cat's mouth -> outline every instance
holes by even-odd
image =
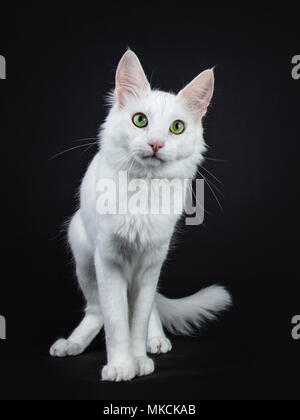
[[[164,160],[155,154],[156,155],[147,156],[143,157],[143,160],[147,161],[151,161],[149,162],[154,161],[152,162],[157,161],[164,162]]]
[[[166,161],[162,158],[156,154],[147,155],[139,154],[135,156],[139,163],[145,166],[153,167],[157,167],[165,163]]]

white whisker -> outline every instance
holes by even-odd
[[[200,167],[205,171],[211,176],[218,182],[223,186],[224,186],[223,182],[221,181],[213,174],[207,169],[203,166]]]
[[[55,158],[60,156],[68,152],[75,150],[79,148],[85,147],[92,146],[97,144],[97,142],[95,142],[91,143],[82,145],[79,145],[63,151],[58,153],[53,156],[49,158],[49,161],[55,159]]]
[[[211,158],[204,156],[205,160],[209,160],[215,162],[223,162],[227,163],[228,161],[226,160]]]
[[[91,137],[89,138],[84,138],[73,140],[73,142],[86,141],[94,140],[98,140],[98,138],[96,137]]]
[[[203,175],[200,171],[199,169],[199,171],[200,175],[202,176],[210,190],[214,197],[218,205],[222,212],[223,212],[223,208],[215,192],[210,184],[209,180],[204,176]],[[220,192],[216,186],[212,183],[212,184],[222,195],[223,196],[224,196],[223,193]]]

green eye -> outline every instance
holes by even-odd
[[[185,126],[183,122],[179,120],[177,120],[173,122],[170,127],[170,130],[172,133],[177,135],[182,134],[185,128]]]
[[[132,120],[135,126],[139,128],[143,128],[147,126],[148,124],[148,118],[142,113],[138,113],[134,115]]]

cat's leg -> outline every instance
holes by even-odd
[[[60,339],[54,343],[50,350],[50,354],[54,357],[58,357],[75,356],[81,354],[85,350],[98,334],[103,326],[103,321],[100,308],[93,253],[86,234],[85,229],[80,216],[80,211],[78,211],[73,218],[70,224],[68,234],[69,241],[74,257],[76,264],[76,272],[79,284],[83,293],[87,303],[84,318],[68,339]]]
[[[148,331],[147,352],[154,354],[168,353],[167,352],[171,351],[172,347],[170,340],[166,337],[155,303],[154,304],[150,319]]]
[[[122,265],[115,261],[109,253],[108,247],[96,250],[95,263],[98,283],[99,287],[101,307],[104,321],[107,352],[107,364],[102,370],[102,380],[119,382],[124,381],[128,381],[134,378],[135,374],[134,358],[132,353],[129,329],[127,288],[128,288],[127,280],[122,270]],[[105,244],[109,241],[103,241]]]
[[[142,262],[141,267],[136,276],[131,293],[131,334],[132,344],[135,361],[136,372],[138,376],[149,375],[154,371],[154,361],[147,356],[147,337],[150,318],[154,303],[154,299],[162,265],[164,261],[166,253],[166,248],[156,250],[155,254],[146,256]]]

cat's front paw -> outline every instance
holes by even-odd
[[[118,361],[109,363],[102,369],[102,380],[105,381],[119,382],[132,380],[135,376],[135,368],[134,361],[132,360],[126,360],[122,361]]]
[[[146,356],[142,356],[138,357],[135,357],[135,367],[136,375],[138,376],[142,376],[149,375],[153,373],[155,369],[153,360],[149,358]]]
[[[81,354],[84,350],[82,346],[81,345],[70,340],[62,339],[58,339],[53,345],[50,349],[50,355],[53,357],[61,357],[76,356]]]
[[[161,336],[157,337],[153,337],[149,339],[148,340],[147,347],[147,351],[152,354],[164,354],[170,352],[172,349],[172,345],[170,341],[167,337]]]

